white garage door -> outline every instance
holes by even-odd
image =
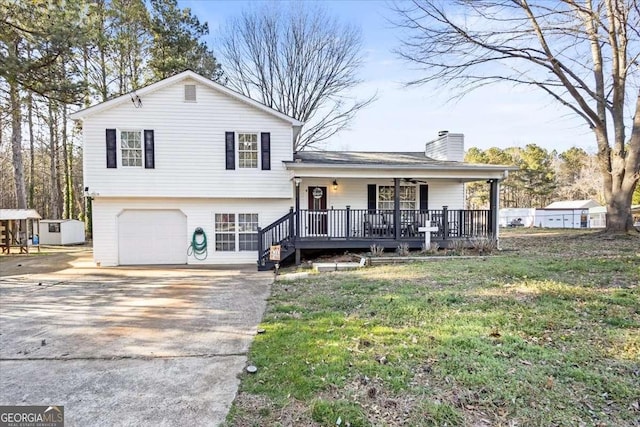
[[[118,239],[119,265],[168,264],[187,264],[187,232],[186,217],[180,210],[125,210],[118,216]]]

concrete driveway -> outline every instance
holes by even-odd
[[[87,251],[72,253],[0,258],[0,405],[64,405],[66,426],[120,426],[143,425],[166,426],[213,426],[222,423],[235,396],[241,373],[247,362],[246,354],[264,310],[272,275],[256,272],[253,266],[240,269],[142,268],[94,268]]]

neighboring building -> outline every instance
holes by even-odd
[[[606,220],[607,208],[604,206],[597,206],[588,208],[589,218],[589,228],[606,228]]]
[[[95,261],[102,265],[135,264],[231,264],[255,262],[263,269],[274,265],[268,259],[269,246],[280,243],[283,257],[307,249],[330,248],[369,248],[372,243],[395,249],[402,242],[418,249],[425,240],[418,227],[429,224],[437,228],[431,235],[443,245],[476,236],[497,236],[499,181],[506,177],[510,166],[463,164],[464,135],[445,132],[426,144],[425,152],[400,153],[340,152],[293,152],[293,142],[304,124],[188,70],[134,92],[72,114],[72,118],[82,122],[84,145],[84,182],[87,194],[93,201],[93,236]],[[464,182],[483,181],[490,187],[490,210],[464,210]],[[191,242],[201,243],[205,234],[208,244],[206,253],[188,251]]]
[[[535,226],[546,228],[589,228],[589,209],[600,206],[598,203],[592,200],[576,200],[574,201],[560,201],[554,202],[543,209],[536,209],[535,220]]]
[[[41,217],[37,211],[32,209],[0,209],[0,246],[3,253],[11,253],[12,247],[19,248],[20,253],[28,253],[32,245],[40,251],[39,243],[40,221]]]
[[[502,227],[515,227],[519,226],[530,227],[535,227],[535,220],[536,208],[501,208],[499,212],[499,225]]]
[[[40,243],[46,245],[66,245],[83,244],[85,241],[85,231],[84,224],[82,221],[71,219],[63,219],[61,220],[41,220],[40,222],[41,226]]]

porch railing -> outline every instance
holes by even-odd
[[[337,239],[396,239],[395,214],[394,210],[348,209],[312,210],[300,210],[298,214],[300,227],[298,238]],[[398,231],[400,239],[420,238],[421,234],[418,229],[424,225],[437,227],[437,231],[432,232],[432,236],[442,239],[487,236],[491,234],[491,210],[450,210],[445,207],[440,210],[399,210],[400,226]]]
[[[295,249],[295,213],[292,207],[289,212],[285,215],[266,227],[262,228],[258,228],[258,251],[259,249],[258,265],[259,269],[270,268],[272,263],[269,258],[271,245],[281,245],[281,259],[283,260],[290,255]]]

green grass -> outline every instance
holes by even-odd
[[[227,425],[308,425],[331,426],[406,425],[415,426],[500,425],[570,426],[583,425],[630,426],[640,424],[640,246],[637,239],[606,240],[589,233],[545,233],[526,235],[522,232],[504,236],[505,255],[476,260],[464,259],[371,268],[348,274],[327,274],[296,282],[275,282],[262,326],[267,332],[256,337],[248,357],[259,369],[256,375],[243,375],[239,394],[228,417]]]

